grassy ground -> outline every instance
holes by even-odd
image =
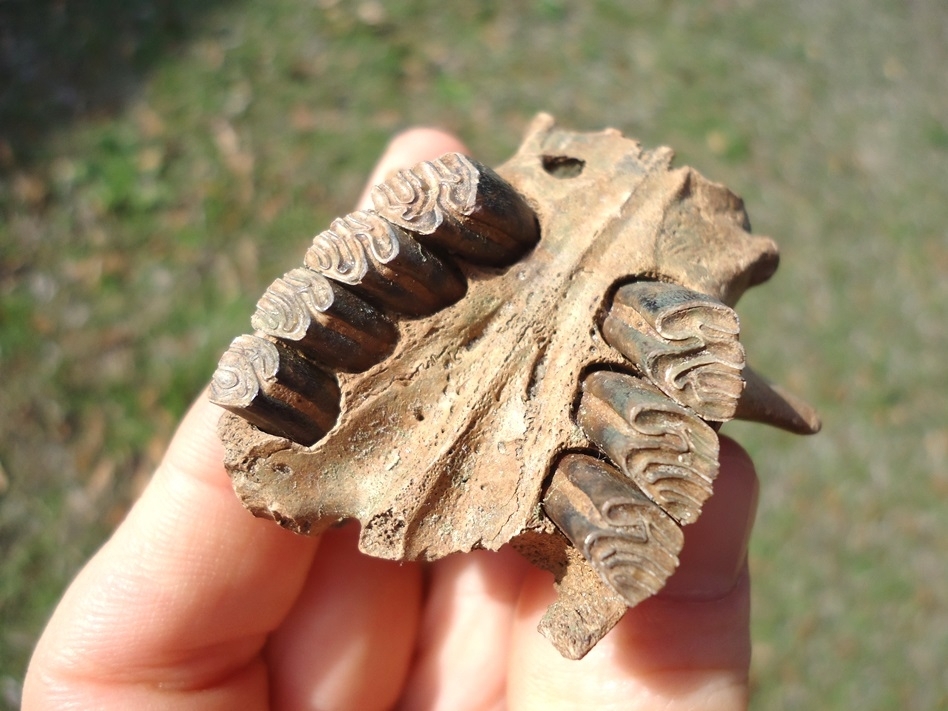
[[[744,195],[756,230],[779,239],[785,259],[776,279],[741,303],[747,349],[758,366],[818,404],[825,417],[824,433],[807,441],[745,425],[728,427],[755,455],[764,482],[752,553],[754,592],[754,707],[764,709],[930,709],[948,704],[948,418],[946,414],[948,323],[948,10],[940,0],[755,1],[487,2],[455,7],[424,0],[406,2],[110,0],[81,4],[0,2],[0,459],[0,705],[15,709],[20,679],[34,639],[69,578],[114,525],[142,486],[183,408],[196,395],[232,336],[245,330],[252,305],[268,282],[297,262],[309,236],[350,207],[375,156],[393,130],[421,122],[458,130],[482,161],[499,163],[514,149],[531,114],[545,109],[576,129],[616,126],[650,144],[669,144],[685,162]]]

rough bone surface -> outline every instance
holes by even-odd
[[[648,150],[614,130],[580,134],[558,129],[549,115],[535,120],[517,154],[494,172],[457,153],[401,172],[373,190],[374,209],[343,217],[317,236],[304,261],[313,278],[295,269],[265,293],[253,322],[257,335],[240,337],[224,356],[212,384],[211,398],[227,409],[220,426],[229,472],[239,497],[252,512],[302,534],[317,534],[344,518],[361,522],[360,550],[391,560],[434,560],[453,553],[513,545],[532,562],[553,572],[558,598],[541,623],[540,629],[566,657],[581,658],[636,603],[660,590],[677,565],[683,526],[696,519],[718,473],[716,424],[737,415],[808,433],[820,427],[814,412],[746,368],[733,306],[746,289],[769,278],[777,267],[777,247],[771,239],[752,235],[740,198],[689,168],[673,168],[670,148]],[[313,372],[312,384],[298,383],[307,367]]]

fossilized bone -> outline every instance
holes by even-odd
[[[254,513],[300,533],[317,534],[344,518],[360,520],[362,552],[391,560],[433,560],[455,552],[512,545],[555,576],[558,597],[539,626],[564,656],[580,658],[616,623],[626,609],[660,590],[677,565],[683,526],[697,519],[718,470],[717,424],[735,417],[760,420],[798,432],[816,432],[820,423],[810,407],[770,386],[746,366],[734,304],[746,288],[767,280],[778,266],[775,242],[751,234],[741,199],[689,168],[672,168],[669,148],[648,151],[615,130],[586,134],[563,131],[541,114],[516,155],[495,172],[455,153],[399,173],[372,191],[374,209],[349,214],[315,237],[302,266],[277,279],[261,299],[251,322],[257,333],[239,337],[223,357],[212,382],[211,399],[231,411],[220,420],[227,467],[241,500]]]

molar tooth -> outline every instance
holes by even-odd
[[[522,197],[492,170],[458,153],[449,153],[434,161],[424,161],[407,170],[400,171],[372,190],[371,195],[375,210],[388,221],[416,234],[424,244],[443,249],[476,263],[495,265],[508,264],[521,256],[539,240],[539,230],[535,215]]]
[[[452,263],[438,258],[414,239],[408,232],[386,220],[372,210],[354,212],[333,221],[329,229],[317,235],[305,256],[306,266],[337,282],[345,284],[360,296],[405,315],[416,317],[430,314],[455,302],[467,291],[464,277]]]
[[[745,361],[743,348],[739,341],[739,320],[733,309],[708,296],[676,284],[660,282],[635,282],[618,289],[602,328],[603,338],[629,359],[638,370],[675,401],[690,408],[704,419],[722,422],[733,418],[743,386],[741,374]]]
[[[389,354],[397,341],[398,333],[393,323],[368,304],[313,270],[301,267],[293,270],[273,282],[258,302],[251,324],[257,331],[290,344],[318,364],[328,369],[349,372],[361,372],[376,364]]]
[[[744,390],[740,398],[735,415],[736,419],[758,422],[774,426],[796,434],[815,434],[821,429],[822,423],[815,409],[806,402],[776,385],[770,383],[749,366],[745,366],[743,373],[745,384]]]
[[[610,465],[586,455],[569,454],[559,462],[543,501],[544,511],[588,561],[599,576],[632,606],[661,590],[667,579],[678,566],[678,555],[684,543],[683,533],[673,519]]]
[[[641,490],[680,523],[687,524],[697,519],[704,501],[710,496],[718,468],[718,440],[714,430],[690,410],[671,401],[655,388],[639,378],[619,373],[600,371],[591,374],[585,379],[577,419],[582,429]]]
[[[236,338],[221,358],[210,385],[210,401],[237,414],[267,433],[287,438],[307,446],[313,444],[332,428],[338,416],[340,393],[334,378],[323,372],[285,345],[254,335],[243,335]]]

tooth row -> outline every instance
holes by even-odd
[[[585,378],[575,419],[586,435],[616,466],[583,454],[568,455],[557,466],[542,505],[548,516],[582,552],[601,578],[632,605],[659,590],[676,566],[682,539],[678,526],[695,522],[711,492],[718,469],[719,442],[715,431],[706,421],[723,422],[735,417],[763,422],[806,435],[820,430],[820,419],[809,405],[769,384],[746,365],[736,313],[728,306],[708,296],[669,282],[638,282],[618,288],[601,327],[604,340],[627,358],[637,375],[603,371],[594,372]],[[618,511],[630,511],[628,520],[614,514],[618,501],[624,502]]]
[[[262,296],[250,321],[256,335],[238,337],[225,352],[212,379],[210,399],[269,433],[309,446],[317,441],[333,426],[339,412],[339,389],[332,372],[363,372],[390,355],[399,337],[393,317],[425,317],[455,302],[465,295],[467,284],[461,270],[444,252],[483,265],[503,265],[518,259],[540,239],[536,216],[517,192],[491,170],[455,152],[399,172],[372,190],[373,210],[357,211],[336,220],[315,238],[305,257],[305,266],[292,270],[274,282]]]
[[[631,606],[659,591],[676,568],[684,537],[679,526],[696,521],[717,476],[719,447],[716,431],[704,420],[723,421],[734,416],[743,387],[744,351],[738,340],[740,324],[733,310],[712,298],[674,284],[641,281],[618,289],[601,328],[605,341],[625,356],[640,376],[606,371],[593,372],[584,379],[576,419],[585,434],[616,466],[582,454],[567,455],[558,463],[542,506],[549,517],[584,555],[598,575]]]

